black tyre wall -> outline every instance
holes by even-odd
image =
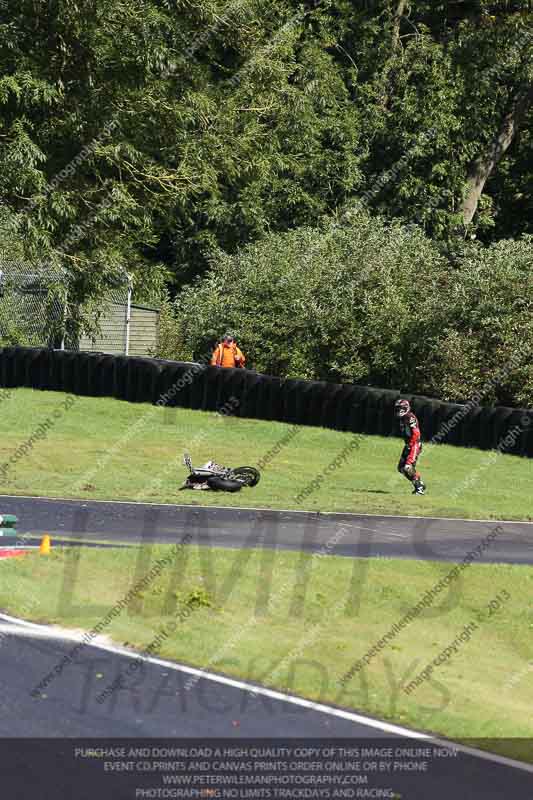
[[[94,388],[94,392],[96,396],[113,396],[114,390],[114,356],[107,354],[97,354],[92,363],[92,384]]]
[[[396,392],[389,390],[382,390],[378,402],[378,411],[376,419],[377,428],[376,433],[382,436],[390,436],[397,434],[397,421],[394,412],[394,406],[398,396]]]
[[[167,361],[161,363],[156,378],[156,384],[154,388],[154,397],[153,402],[165,407],[191,407],[191,385],[193,379],[190,368],[186,364]]]
[[[522,432],[520,438],[520,455],[529,457],[533,457],[533,414],[529,411],[521,408],[521,420]]]
[[[246,386],[247,376],[244,370],[239,368],[233,369],[223,368],[220,384],[217,411],[224,416],[240,416]]]
[[[283,381],[281,388],[282,410],[282,417],[283,421],[293,424],[305,424],[307,411],[305,394],[306,384],[304,381],[290,379]]]
[[[374,389],[366,389],[362,395],[360,401],[363,405],[364,411],[362,432],[370,435],[374,435],[378,433],[380,425],[380,409],[383,398],[384,390]]]
[[[273,418],[272,398],[274,397],[275,390],[272,386],[272,381],[275,381],[271,376],[263,375],[257,388],[257,392],[256,399],[257,403],[256,410],[256,418],[261,419],[268,420]],[[279,379],[276,384],[279,386]],[[278,398],[281,396],[278,392]]]
[[[124,400],[128,400],[128,357],[122,356],[115,356],[114,363],[113,393],[115,398]]]
[[[343,386],[339,384],[324,384],[325,388],[322,400],[323,407],[322,416],[322,425],[328,428],[335,429],[337,425],[338,412],[343,398]]]
[[[513,413],[512,409],[502,408],[497,408],[492,410],[496,412],[493,416],[492,427],[491,447],[496,449],[501,441],[504,439],[510,427],[510,419]],[[521,415],[519,412],[518,419],[520,420]]]
[[[432,432],[428,438],[426,431],[422,429],[422,439],[430,441],[434,444],[443,444],[447,443],[447,433],[444,427],[446,413],[445,404],[439,401],[433,399],[428,402],[431,410],[432,422],[431,428]]]
[[[328,397],[336,393],[330,391],[330,386],[325,382],[309,382],[308,388],[306,424],[314,426],[324,426],[328,409]]]
[[[90,372],[92,355],[86,352],[80,352],[73,367],[74,381],[75,388],[72,393],[86,396],[92,393],[90,390]]]
[[[508,409],[497,409],[489,407],[482,407],[475,416],[471,413],[466,417],[465,422],[463,436],[461,444],[470,445],[479,449],[488,450],[496,448],[498,444],[497,428],[499,419],[500,425],[505,425],[505,421],[509,414]],[[478,429],[474,429],[474,420],[479,422]]]
[[[420,425],[422,441],[430,441],[434,432],[434,417],[431,399],[423,396],[417,396],[412,398],[411,402],[413,411],[417,417]],[[398,421],[394,416],[394,402],[392,408],[392,415],[396,422],[396,431],[399,427]]]
[[[445,443],[457,445],[461,444],[463,439],[463,429],[465,426],[465,420],[457,421],[459,419],[454,416],[461,411],[462,406],[454,404],[446,403],[443,406],[443,413],[442,424],[449,427],[446,437]]]
[[[353,386],[350,394],[343,398],[344,402],[348,401],[348,406],[346,410],[348,425],[347,430],[358,433],[364,433],[366,422],[366,411],[368,395],[367,391],[365,387]]]
[[[246,372],[244,386],[244,395],[241,399],[241,403],[239,409],[239,416],[251,418],[261,418],[262,400],[264,393],[264,376],[251,372]]]
[[[520,455],[523,436],[524,425],[522,420],[523,412],[519,410],[513,410],[506,415],[505,419],[498,420],[499,426],[497,426],[498,433],[494,447],[504,454]],[[497,417],[499,412],[505,409],[494,409]],[[502,427],[504,429],[502,434]]]
[[[6,388],[12,388],[21,385],[18,379],[17,368],[17,364],[19,360],[18,352],[18,348],[12,347],[5,347],[2,351],[2,368],[1,372],[2,380],[2,386]]]
[[[205,378],[204,389],[201,408],[207,411],[217,411],[219,407],[219,400],[224,368],[208,366],[205,371]]]
[[[126,399],[130,402],[142,402],[142,391],[144,383],[144,378],[147,371],[147,367],[143,360],[134,357],[127,360],[126,379]]]
[[[32,348],[20,348],[20,353],[16,361],[15,373],[17,381],[17,385],[28,387],[32,387],[32,370],[33,362],[38,352],[38,351]]]
[[[492,439],[492,435],[489,429],[484,427],[487,423],[491,425],[491,419],[486,416],[483,412],[488,410],[481,407],[472,407],[465,413],[464,406],[461,411],[461,418],[456,417],[456,421],[454,423],[454,417],[458,412],[456,411],[452,412],[452,417],[448,419],[448,424],[454,424],[454,432],[449,434],[447,438],[447,442],[458,446],[473,446],[480,449],[489,449]]]
[[[371,387],[331,384],[316,381],[284,380],[246,370],[231,370],[184,363],[92,353],[80,353],[39,348],[5,347],[0,352],[0,382],[5,389],[23,386],[83,395],[111,396],[124,400],[155,403],[173,387],[178,387],[166,404],[224,412],[239,416],[278,421],[298,425],[320,425],[340,430],[384,436],[398,435],[399,431],[393,411],[398,392]],[[424,441],[474,447],[533,457],[533,413],[529,410],[470,406],[446,403],[422,396],[408,396],[420,421]]]
[[[154,359],[138,358],[129,358],[127,366],[127,400],[134,402],[140,402],[151,403],[157,400],[156,396],[158,383],[159,368],[157,363]]]
[[[46,350],[40,349],[33,349],[28,351],[25,366],[26,374],[25,381],[26,385],[32,388],[37,389],[47,388],[46,383]]]
[[[262,419],[277,421],[284,421],[283,384],[282,379],[270,376],[264,376],[264,381],[262,385],[262,394],[260,406]]]
[[[56,350],[51,351],[50,368],[50,388],[55,391],[63,391],[63,361],[65,357],[65,351]]]
[[[354,423],[351,429],[355,432],[367,434],[377,434],[379,427],[379,402],[383,391],[364,387],[355,387],[357,393],[353,411],[353,417]]]
[[[341,391],[338,394],[338,405],[336,419],[335,429],[343,431],[356,431],[356,427],[358,419],[357,415],[360,415],[360,407],[358,403],[358,397],[355,387],[351,386],[343,386]]]
[[[43,349],[40,353],[39,360],[39,388],[43,390],[50,390],[52,387],[52,358],[53,354],[51,350],[47,349]]]
[[[203,406],[203,400],[206,389],[207,373],[208,368],[200,365],[196,367],[187,364],[187,368],[186,372],[191,375],[190,394],[190,407],[193,409],[201,409]]]
[[[78,373],[80,361],[80,356],[83,355],[74,352],[64,351],[61,361],[62,391],[73,394],[78,393],[79,384],[78,377]]]

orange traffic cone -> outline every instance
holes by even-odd
[[[50,535],[47,534],[43,536],[39,549],[40,554],[45,555],[50,554],[51,548],[51,540]]]

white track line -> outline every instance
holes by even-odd
[[[13,635],[24,636],[34,638],[42,638],[56,640],[60,639],[66,641],[73,642],[77,642],[81,641],[81,635],[70,635],[64,631],[60,632],[42,625],[38,628],[30,628],[18,622],[13,624],[4,624],[0,623],[0,636],[2,639],[7,635]]]
[[[73,498],[0,494],[0,498],[17,500],[32,499],[46,501],[55,501],[82,504],[100,504],[163,507],[182,509],[205,510],[209,509],[247,511],[255,512],[262,511],[293,514],[312,514],[322,517],[335,516],[375,518],[393,519],[402,520],[409,519],[478,523],[525,525],[533,525],[533,520],[513,520],[479,519],[452,517],[441,517],[418,515],[398,515],[327,511],[319,511],[292,509],[282,509],[257,507],[219,506],[213,505],[205,506],[171,503],[161,503],[124,500],[116,500]]]
[[[397,736],[426,741],[434,745],[456,750],[467,755],[533,774],[533,766],[519,761],[440,738],[431,734],[413,730],[397,725],[362,715],[273,690],[174,662],[147,656],[116,646],[105,643],[92,643],[85,645],[129,658],[141,659],[145,662],[192,675],[257,695],[263,696],[302,707],[382,731]],[[22,632],[25,628],[28,634],[57,640],[72,641],[82,641],[82,634],[73,633],[71,638],[63,631],[0,613],[0,618],[15,626],[14,635],[24,635]],[[9,633],[10,626],[1,626],[2,631]]]

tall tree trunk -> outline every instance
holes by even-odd
[[[405,12],[407,4],[407,0],[398,0],[398,2],[393,22],[392,49],[392,53],[394,54],[398,48],[399,42],[401,20]]]
[[[397,0],[397,4],[393,19],[393,27],[391,41],[391,55],[386,64],[382,75],[383,93],[380,100],[380,104],[383,109],[387,108],[390,97],[390,88],[389,84],[390,74],[394,65],[394,61],[400,42],[400,30],[401,20],[405,12],[407,6],[408,0]]]
[[[467,178],[467,191],[462,205],[463,224],[468,224],[472,221],[477,209],[480,198],[486,182],[496,166],[505,154],[514,139],[524,117],[533,102],[533,85],[521,87],[514,97],[507,112],[503,118],[499,129],[487,148],[486,152],[475,160],[470,166]]]

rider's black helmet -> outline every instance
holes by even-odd
[[[395,404],[394,408],[395,412],[395,416],[400,418],[406,415],[410,410],[410,404],[408,400],[404,399],[398,399]]]

